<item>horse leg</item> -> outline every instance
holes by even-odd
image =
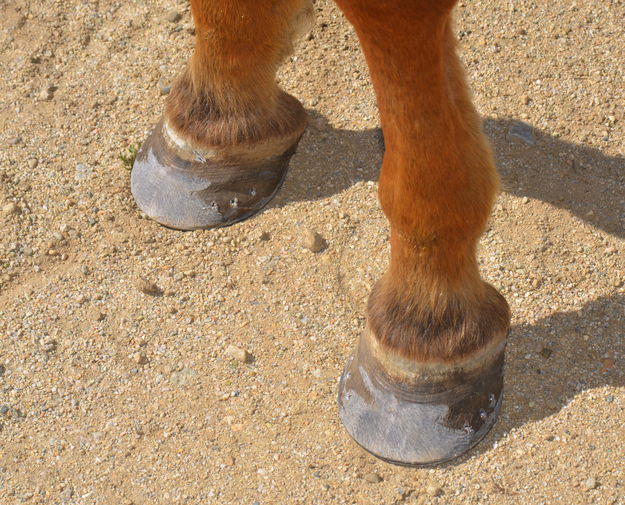
[[[369,297],[366,329],[342,377],[339,390],[339,408],[342,421],[353,438],[369,452],[391,462],[413,466],[435,464],[460,455],[481,440],[494,423],[502,400],[504,348],[510,317],[506,300],[480,277],[476,257],[476,244],[486,225],[499,184],[490,149],[481,128],[480,118],[472,105],[461,65],[455,53],[455,39],[451,25],[451,11],[456,0],[336,0],[358,33],[375,87],[386,148],[379,184],[379,199],[391,226],[391,256],[389,269],[376,285]]]
[[[188,66],[172,88],[164,116],[138,153],[132,172],[131,187],[138,206],[150,217],[167,226],[180,229],[209,228],[231,224],[258,212],[277,192],[286,174],[288,163],[306,126],[306,113],[299,102],[279,88],[275,80],[276,68],[290,52],[294,39],[312,13],[308,0],[190,0],[196,27],[196,46]]]

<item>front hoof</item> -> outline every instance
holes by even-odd
[[[415,363],[381,348],[372,335],[367,330],[361,338],[356,353],[350,357],[340,381],[338,398],[340,418],[352,438],[371,454],[390,463],[414,467],[435,465],[460,456],[479,442],[488,432],[494,424],[501,406],[503,391],[503,373],[505,338],[500,339],[474,355],[455,364],[433,363]]]
[[[297,142],[276,155],[262,155],[258,160],[252,149],[243,149],[226,160],[218,152],[194,149],[174,135],[162,119],[141,148],[134,163],[131,178],[131,189],[138,207],[152,219],[168,227],[185,230],[204,229],[229,225],[249,217],[261,210],[275,195],[284,181],[288,167],[288,163],[296,148]]]

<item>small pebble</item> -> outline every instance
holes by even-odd
[[[542,350],[538,353],[544,358],[547,359],[553,354],[553,350],[545,347],[541,349]]]
[[[149,281],[144,278],[140,277],[135,282],[135,287],[140,291],[145,294],[153,296],[159,296],[162,294],[162,290],[156,283]]]
[[[300,244],[305,248],[315,253],[322,251],[326,246],[326,242],[318,233],[308,229],[301,231]]]
[[[177,11],[171,11],[166,14],[165,18],[168,22],[175,23],[181,20],[182,18],[182,14]]]
[[[161,78],[158,82],[159,89],[161,94],[165,95],[169,94],[172,88],[173,87],[169,84],[167,82],[164,78]]]
[[[22,137],[18,136],[16,137],[14,137],[7,140],[7,144],[10,145],[16,145],[22,143],[23,140]]]
[[[30,169],[35,169],[38,165],[39,162],[38,159],[34,158],[29,160],[28,165]]]
[[[19,209],[18,205],[14,202],[8,202],[10,203],[6,204],[2,207],[2,214],[6,216],[10,215],[15,214],[17,213]]]
[[[6,370],[5,366],[4,365],[0,365],[0,377],[1,377],[5,374]]]
[[[439,487],[434,485],[428,485],[426,488],[426,492],[429,496],[434,497],[440,496],[444,493],[443,492],[442,488]]]
[[[249,363],[253,360],[253,356],[246,350],[239,347],[233,345],[229,345],[225,350],[225,354],[229,357],[237,361],[244,363]]]
[[[594,489],[598,487],[598,483],[594,477],[589,478],[583,482],[583,486],[586,490],[590,490]]]
[[[51,100],[54,96],[54,92],[55,88],[54,86],[47,85],[41,89],[37,96],[39,100],[43,101],[47,101]]]
[[[41,347],[44,352],[49,353],[53,352],[57,349],[57,345],[58,345],[56,340],[47,338],[43,338],[40,342]]]
[[[98,322],[102,321],[106,318],[106,314],[102,312],[97,308],[93,308],[89,313],[89,319]]]
[[[381,482],[383,480],[378,474],[374,473],[368,473],[363,476],[364,480],[368,482],[373,484]]]
[[[144,365],[148,363],[149,362],[148,358],[146,354],[142,352],[139,352],[134,354],[133,359],[136,363],[140,365]]]
[[[615,363],[615,360],[611,358],[607,357],[600,360],[602,365],[600,371],[601,373],[605,373],[607,372],[614,367]]]

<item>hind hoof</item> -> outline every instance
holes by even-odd
[[[376,457],[394,464],[415,467],[435,465],[458,457],[476,445],[494,425],[502,403],[505,338],[500,339],[482,351],[458,364],[414,363],[382,349],[369,332],[365,331],[359,342],[356,352],[349,360],[340,381],[338,398],[340,418],[351,437],[361,446]]]
[[[250,217],[261,210],[275,195],[285,179],[290,158],[294,153],[299,139],[280,154],[251,161],[244,156],[234,157],[226,161],[214,156],[215,152],[193,149],[173,133],[162,119],[141,148],[134,163],[131,178],[131,190],[138,207],[151,218],[168,227],[184,230],[203,229],[226,226]]]

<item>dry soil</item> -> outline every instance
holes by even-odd
[[[557,0],[463,1],[457,8],[457,32],[475,99],[496,154],[504,186],[478,254],[484,276],[506,295],[514,314],[507,356],[505,405],[498,424],[478,447],[457,461],[432,469],[411,470],[382,463],[360,450],[343,430],[336,409],[337,378],[362,329],[365,299],[372,284],[384,271],[388,255],[388,226],[375,198],[382,148],[374,95],[354,32],[329,0],[316,0],[316,25],[279,72],[281,85],[302,100],[312,118],[281,193],[260,216],[226,229],[185,233],[166,229],[140,215],[129,192],[129,172],[118,156],[144,139],[161,114],[169,85],[185,64],[193,45],[193,27],[186,1],[0,0],[0,503],[107,505],[212,504],[625,504],[625,133],[624,129],[625,7],[623,0]],[[301,247],[301,239],[311,230],[322,235],[328,246],[317,254]],[[253,357],[242,363],[229,345],[246,350]]]

